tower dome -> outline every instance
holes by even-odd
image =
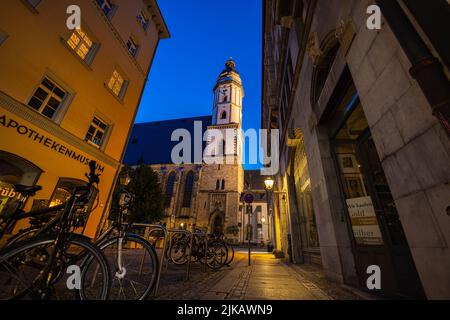
[[[242,82],[239,73],[236,69],[236,64],[234,60],[230,57],[225,64],[225,68],[220,74],[217,81],[215,89],[219,84],[223,84],[229,82],[237,82],[235,83],[242,86]]]

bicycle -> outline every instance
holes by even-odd
[[[103,252],[107,258],[112,274],[112,281],[110,299],[125,300],[142,300],[146,299],[154,287],[159,269],[159,261],[154,247],[144,237],[129,232],[133,225],[125,223],[125,217],[132,206],[134,196],[123,187],[121,191],[120,209],[117,217],[109,228],[99,236],[95,243]],[[115,233],[114,237],[109,237]]]
[[[226,241],[225,235],[222,233],[218,234],[211,234],[209,235],[210,239],[210,241],[221,245],[221,246],[225,246],[227,251],[227,258],[224,264],[225,265],[229,267],[234,259],[235,253],[234,247],[232,245],[228,245]],[[230,253],[231,250],[231,255]]]
[[[77,210],[84,208],[93,190],[93,186],[99,184],[99,176],[95,172],[96,163],[92,160],[89,164],[90,173],[85,175],[89,181],[87,185],[75,187],[73,192],[66,202],[58,206],[41,209],[26,213],[19,208],[11,214],[2,217],[0,235],[3,236],[6,230],[20,220],[54,213],[55,217],[46,225],[36,231],[28,239],[17,240],[0,250],[0,300],[11,299],[66,299],[73,298],[85,300],[106,300],[109,295],[111,278],[108,263],[102,252],[88,238],[74,233]],[[30,187],[16,185],[15,190],[25,196],[33,196],[42,188],[38,186]]]
[[[191,238],[185,235],[174,237],[172,239],[168,252],[170,260],[175,264],[180,265],[187,263],[190,254],[190,258],[200,262],[204,264],[206,256],[206,263],[210,269],[217,270],[224,266],[228,257],[228,249],[223,242],[212,241],[212,238],[204,233],[197,230],[197,231],[192,234],[192,248],[191,245]]]

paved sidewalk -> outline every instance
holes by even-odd
[[[271,254],[263,253],[252,253],[252,265],[248,267],[248,257],[246,252],[238,250],[231,267],[214,272],[203,272],[201,267],[196,265],[192,271],[191,281],[181,281],[184,269],[171,266],[161,279],[160,293],[156,299],[205,300],[333,300],[338,299],[357,300],[369,297],[351,290],[327,280],[318,268],[310,266],[300,266],[282,262]]]

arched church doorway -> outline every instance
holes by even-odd
[[[216,234],[220,234],[224,233],[224,214],[221,212],[216,212],[212,214],[210,222],[210,229],[211,233]]]

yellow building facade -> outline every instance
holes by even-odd
[[[38,184],[44,188],[34,197],[26,200],[25,210],[45,205],[53,205],[65,200],[74,186],[84,183],[89,161],[94,159],[101,174],[97,202],[93,199],[89,209],[93,209],[84,227],[84,234],[94,236],[101,218],[107,214],[113,185],[120,168],[128,138],[159,41],[170,36],[156,1],[148,0],[80,0],[76,1],[18,0],[3,2],[0,14],[0,215],[9,209],[17,197],[12,188],[14,184],[33,185]],[[69,29],[66,21],[74,13],[72,5],[78,6],[81,17],[81,28]]]

